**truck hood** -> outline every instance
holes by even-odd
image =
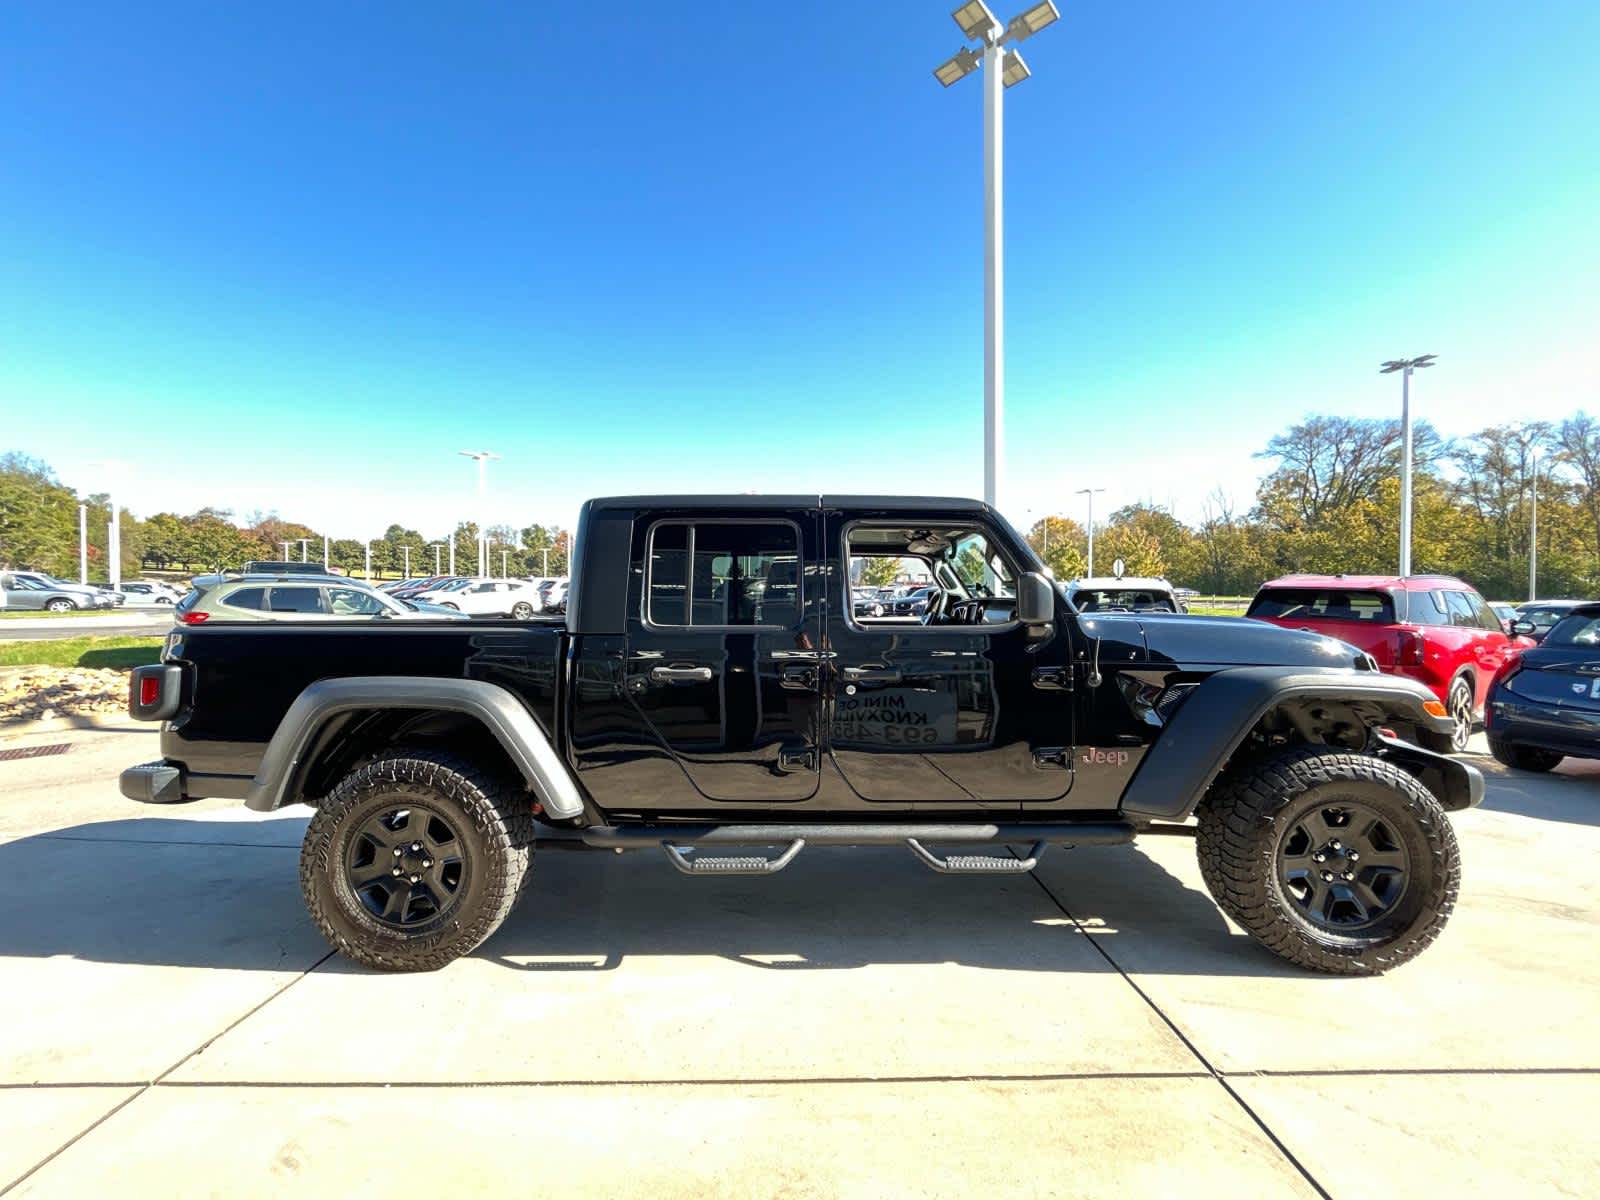
[[[1348,643],[1315,633],[1292,630],[1245,618],[1203,617],[1176,614],[1146,613],[1084,615],[1079,621],[1087,636],[1101,638],[1107,650],[1115,643],[1122,652],[1113,657],[1200,667],[1263,665],[1302,667],[1335,667],[1369,669],[1366,653]]]

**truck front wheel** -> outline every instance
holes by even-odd
[[[1347,975],[1376,975],[1417,955],[1439,935],[1456,903],[1460,871],[1458,846],[1446,814],[1431,793],[1403,769],[1378,757],[1305,745],[1231,770],[1216,782],[1199,810],[1198,851],[1203,878],[1220,908],[1254,938],[1283,958],[1314,970]]]
[[[500,926],[518,899],[528,874],[533,825],[530,803],[512,783],[445,752],[422,749],[398,752],[363,765],[340,782],[310,821],[301,855],[301,885],[310,916],[334,948],[365,965],[383,970],[416,971],[437,969],[474,949]]]

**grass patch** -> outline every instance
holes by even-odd
[[[1188,612],[1195,615],[1239,617],[1243,617],[1246,609],[1242,606],[1214,606],[1189,604],[1187,608]]]
[[[74,667],[129,670],[137,666],[158,662],[163,639],[147,637],[90,637],[86,636],[52,640],[0,641],[0,666],[50,666],[68,668]]]

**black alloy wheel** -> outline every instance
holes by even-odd
[[[1289,826],[1277,851],[1279,884],[1302,918],[1319,929],[1336,934],[1360,933],[1381,921],[1402,901],[1410,882],[1410,858],[1403,842],[1376,811],[1359,803],[1345,802],[1336,807],[1310,809]]]
[[[468,850],[450,820],[443,814],[418,804],[380,810],[363,822],[350,839],[344,875],[350,889],[373,918],[390,929],[407,930],[448,915],[459,898],[470,863]]]

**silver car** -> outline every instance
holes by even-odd
[[[0,571],[0,589],[4,594],[6,608],[12,611],[38,611],[63,612],[114,607],[115,602],[110,595],[99,593],[92,589],[58,580],[38,572],[16,571]]]
[[[313,622],[376,619],[451,621],[467,620],[464,614],[430,604],[393,598],[362,582],[342,578],[299,575],[230,575],[197,577],[194,590],[175,607],[179,623],[287,621]]]

